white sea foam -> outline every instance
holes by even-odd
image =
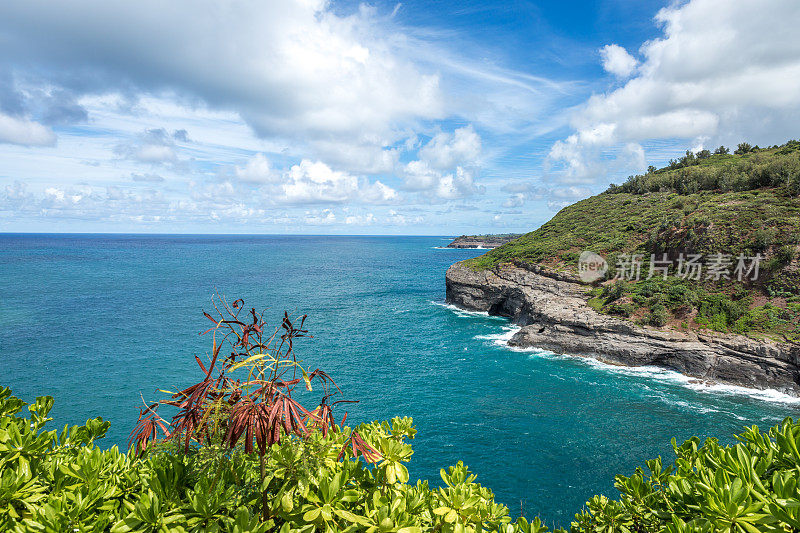
[[[489,250],[493,248],[483,247],[460,248],[459,247],[437,246],[433,246],[432,249],[451,250]]]
[[[490,318],[498,320],[508,320],[503,317],[491,316],[486,311],[475,311],[462,309],[454,305],[445,303],[443,302],[431,301],[432,304],[438,306],[446,308],[458,316],[463,318],[468,317],[473,317]]]
[[[785,393],[775,389],[766,389],[762,390],[733,385],[722,384],[703,380],[685,375],[675,371],[652,366],[641,366],[637,367],[609,364],[590,357],[568,356],[581,359],[587,364],[605,370],[632,376],[643,377],[657,381],[676,383],[687,388],[703,393],[710,393],[728,395],[743,395],[765,401],[792,404],[800,403],[800,398]]]
[[[745,396],[764,401],[788,404],[800,404],[800,398],[775,389],[766,389],[762,390],[705,381],[693,377],[687,376],[675,371],[653,366],[626,366],[607,363],[592,357],[571,355],[567,354],[560,355],[548,350],[532,347],[524,347],[509,346],[508,342],[515,333],[521,329],[518,325],[509,324],[501,326],[501,332],[474,336],[475,340],[488,341],[493,345],[502,347],[513,352],[527,353],[532,357],[538,357],[550,359],[561,358],[568,358],[605,371],[643,378],[664,383],[674,383],[701,393],[710,394]],[[463,317],[489,317],[488,312],[466,311],[450,304],[431,302],[437,305],[442,306]],[[738,418],[737,414],[729,413]]]
[[[746,396],[764,401],[791,404],[800,403],[800,398],[785,393],[774,389],[761,390],[738,386],[711,382],[688,376],[675,371],[653,366],[624,366],[606,363],[591,357],[564,355],[563,357],[569,357],[582,362],[590,366],[609,372],[638,377],[665,383],[673,383],[704,394],[713,394]],[[737,418],[741,418],[734,414]]]
[[[507,326],[503,326],[501,332],[491,334],[477,335],[474,338],[478,340],[485,340],[490,341],[493,345],[510,348],[507,343],[516,332],[520,330],[520,327],[512,325]]]

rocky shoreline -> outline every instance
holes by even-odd
[[[541,271],[534,266],[504,265],[491,270],[475,271],[457,262],[446,273],[446,301],[460,308],[508,317],[522,328],[509,340],[509,345],[520,347],[535,347],[559,353],[591,357],[609,363],[631,366],[651,365],[674,370],[698,379],[759,389],[774,389],[800,397],[800,345],[755,340],[744,336],[711,332],[682,332],[639,326],[631,321],[598,313],[587,305],[586,286],[570,276]]]
[[[474,235],[470,236],[464,235],[457,237],[445,247],[450,248],[485,249],[491,249],[496,248],[521,236],[521,234],[496,234],[494,235]]]

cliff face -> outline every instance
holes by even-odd
[[[567,277],[560,277],[504,264],[489,270],[475,271],[458,262],[448,270],[446,276],[447,302],[468,310],[485,311],[492,315],[506,316],[522,327],[509,341],[511,346],[543,348],[558,353],[588,356],[607,362],[631,366],[652,365],[671,369],[700,379],[755,388],[772,388],[800,396],[800,345],[758,341],[740,335],[693,332],[666,331],[637,325],[631,321],[599,314],[587,305],[586,287]]]

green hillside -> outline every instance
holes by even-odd
[[[645,174],[630,177],[623,185],[611,185],[607,191],[564,208],[540,228],[468,262],[473,269],[489,269],[502,263],[533,264],[550,271],[576,273],[579,253],[587,249],[605,256],[610,268],[604,280],[595,284],[589,304],[602,312],[619,315],[653,326],[681,329],[707,328],[789,340],[800,339],[800,275],[796,258],[800,234],[800,142],[793,141],[766,149],[751,148],[743,143],[735,154],[702,152],[688,155],[659,170],[652,168]],[[677,277],[677,260],[681,254],[702,254],[707,261],[717,254],[731,256],[730,278],[691,280]],[[634,253],[643,255],[640,281],[615,281],[617,261]],[[737,280],[734,271],[740,253],[749,258],[761,255],[757,280]],[[658,275],[648,280],[651,253],[659,260],[665,252],[673,266],[666,281]]]

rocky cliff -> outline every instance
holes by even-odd
[[[652,365],[675,370],[698,379],[763,389],[772,388],[800,396],[800,347],[794,344],[759,341],[740,335],[699,332],[680,332],[640,326],[631,321],[597,313],[587,305],[586,286],[569,276],[544,272],[534,267],[526,268],[504,264],[485,270],[474,270],[458,262],[448,270],[446,276],[447,302],[468,310],[485,311],[492,315],[506,316],[522,327],[508,342],[513,346],[542,348],[558,353],[587,356],[611,363],[631,366]]]

